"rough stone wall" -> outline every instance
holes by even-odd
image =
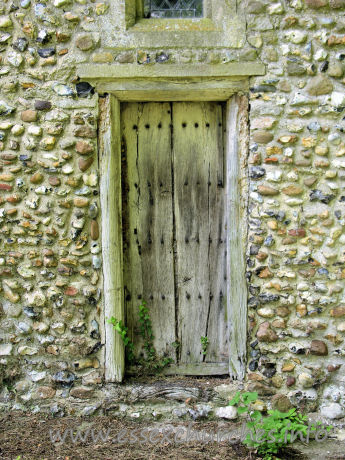
[[[15,0],[0,3],[0,273],[1,277],[0,334],[0,357],[1,405],[32,408],[48,407],[56,414],[73,410],[95,400],[94,411],[108,392],[102,389],[103,360],[100,319],[102,309],[97,147],[98,97],[87,83],[78,82],[76,66],[82,63],[131,63],[139,65],[162,65],[202,62],[211,64],[235,61],[261,61],[267,64],[267,76],[251,80],[250,103],[250,121],[251,139],[248,168],[250,179],[248,266],[250,344],[249,349],[248,386],[264,395],[282,392],[289,395],[293,403],[307,403],[314,409],[320,401],[325,414],[337,417],[344,415],[342,370],[345,326],[343,230],[345,214],[343,190],[345,145],[343,137],[345,31],[344,0],[294,0],[276,3],[254,0],[237,7],[246,12],[247,42],[244,47],[233,49],[178,48],[174,43],[165,49],[122,48],[120,27],[114,27],[114,46],[110,48],[102,29],[102,18],[109,14],[109,4],[82,0],[60,0],[48,1]]]
[[[319,396],[323,414],[338,417],[344,415],[344,340],[345,325],[344,288],[344,226],[345,222],[344,171],[345,164],[344,121],[345,96],[344,87],[345,29],[344,0],[293,0],[285,3],[253,1],[248,3],[247,25],[248,41],[267,65],[267,76],[252,80],[250,121],[251,137],[249,171],[251,180],[249,214],[250,229],[248,263],[250,329],[252,333],[249,367],[250,387],[269,393],[273,389],[288,395],[294,403],[308,404],[310,409],[315,407]]]
[[[91,86],[77,84],[75,64],[89,59],[89,50],[97,46],[97,35],[78,36],[78,32],[107,8],[105,4],[93,4],[82,0],[73,4],[67,1],[37,2],[24,1],[0,2],[1,79],[0,84],[0,153],[1,247],[0,251],[1,293],[0,319],[1,323],[0,354],[0,371],[3,401],[32,407],[45,401],[57,411],[59,407],[52,402],[73,394],[84,384],[81,396],[85,398],[101,380],[99,351],[101,347],[99,321],[101,292],[100,288],[101,266],[98,218],[99,209],[97,159],[97,144],[98,96],[90,94]]]

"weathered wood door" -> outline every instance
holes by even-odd
[[[172,368],[172,372],[203,375],[228,373],[228,333],[226,311],[226,241],[227,223],[225,211],[225,185],[223,107],[221,103],[205,102],[186,102],[156,103],[122,103],[122,166],[124,278],[126,323],[138,355],[142,350],[142,342],[139,333],[138,305],[145,299],[149,308],[153,326],[155,348],[160,356],[171,357],[176,364]],[[201,337],[208,337],[207,351],[203,353]]]

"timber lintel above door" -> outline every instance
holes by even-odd
[[[181,101],[185,100],[192,101],[223,101],[228,99],[232,94],[240,92],[247,92],[249,88],[249,76],[264,75],[266,71],[265,65],[257,62],[234,62],[232,63],[211,65],[207,64],[163,65],[139,65],[133,64],[115,65],[103,64],[93,65],[87,64],[78,66],[77,73],[80,79],[88,82],[94,86],[99,94],[106,93],[111,93],[121,101],[136,101],[140,100],[151,101]]]

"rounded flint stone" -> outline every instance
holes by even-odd
[[[13,48],[17,50],[17,51],[24,52],[28,46],[28,40],[24,37],[20,38],[18,38],[13,44]]]
[[[94,88],[87,82],[78,82],[76,85],[76,89],[78,97],[86,97],[90,94],[94,94]]]
[[[50,110],[52,106],[50,102],[48,101],[36,100],[35,103],[34,108],[35,106],[35,110]]]
[[[50,57],[54,55],[56,51],[55,52],[55,48],[41,48],[43,49],[38,49],[37,51],[40,57],[45,58],[46,58]]]

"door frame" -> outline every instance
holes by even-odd
[[[102,340],[104,344],[105,382],[122,382],[125,371],[125,356],[123,343],[106,319],[114,316],[119,320],[124,319],[124,306],[122,224],[121,159],[121,109],[120,105],[122,101],[144,102],[155,101],[226,101],[226,128],[225,145],[227,213],[230,223],[227,236],[227,265],[228,273],[227,300],[227,316],[229,335],[229,364],[225,370],[233,379],[243,380],[245,376],[247,355],[247,306],[246,257],[248,222],[248,172],[247,163],[249,147],[248,100],[249,79],[242,76],[213,79],[207,74],[207,78],[195,78],[195,75],[173,76],[169,79],[152,78],[136,81],[121,74],[121,79],[114,78],[113,70],[108,82],[104,77],[97,85],[98,92],[104,95],[100,99],[99,140],[99,151],[102,250],[103,264],[103,283]],[[255,68],[254,74],[264,72]]]

